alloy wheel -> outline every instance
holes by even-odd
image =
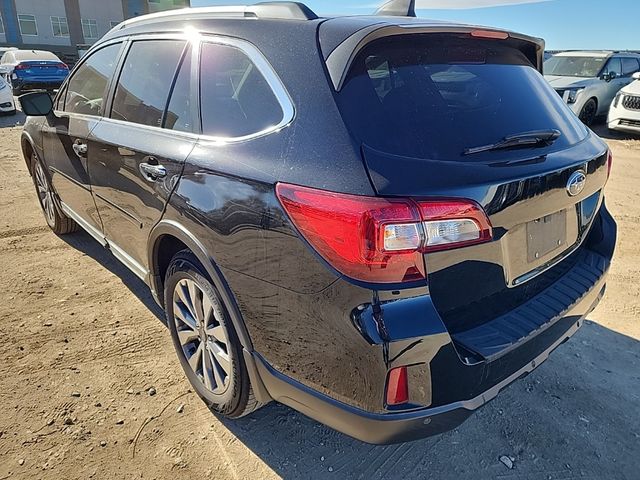
[[[596,114],[597,105],[593,100],[589,100],[584,106],[580,114],[580,120],[582,120],[585,125],[590,126],[594,122]]]
[[[232,365],[229,353],[228,336],[222,321],[223,311],[217,299],[211,299],[192,279],[182,279],[175,286],[173,296],[173,313],[178,339],[185,357],[189,365],[203,384],[207,390],[215,394],[222,394],[228,389],[232,371]]]
[[[40,163],[41,162],[36,161],[34,170],[36,183],[39,199],[47,221],[51,225],[55,225],[55,206],[52,192],[48,180]]]

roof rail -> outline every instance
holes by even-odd
[[[375,15],[388,16],[399,16],[416,17],[415,8],[415,0],[389,0],[380,7],[375,13]]]
[[[304,4],[297,2],[279,2],[263,2],[252,5],[221,6],[190,8],[186,8],[159,12],[132,18],[121,23],[113,28],[118,30],[132,25],[150,20],[161,19],[167,17],[176,17],[185,16],[191,14],[201,14],[209,16],[232,17],[249,17],[275,19],[306,20],[313,20],[319,18],[316,14]]]
[[[260,18],[294,19],[297,20],[314,20],[319,17],[308,7],[304,4],[299,2],[284,2],[263,2],[247,7],[247,11]]]

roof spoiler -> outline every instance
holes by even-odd
[[[397,16],[416,17],[415,8],[415,0],[389,0],[380,7],[375,13],[375,15],[384,16]]]

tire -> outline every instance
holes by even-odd
[[[240,418],[256,410],[262,406],[254,397],[242,352],[242,348],[226,307],[218,291],[209,279],[204,268],[193,253],[185,249],[173,257],[166,273],[164,285],[165,312],[173,343],[180,362],[187,378],[198,395],[213,412],[229,418]]]
[[[597,112],[597,102],[595,98],[590,98],[585,104],[582,108],[579,117],[582,122],[587,126],[591,126],[595,120]]]
[[[40,205],[47,223],[53,232],[59,235],[63,235],[74,232],[78,229],[76,222],[72,219],[66,216],[62,211],[56,194],[50,182],[49,176],[46,173],[45,167],[35,154],[32,154],[31,161],[31,167],[32,177]]]

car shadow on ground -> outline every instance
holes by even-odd
[[[160,308],[153,298],[148,286],[112,255],[111,252],[100,244],[87,233],[83,231],[77,231],[79,232],[59,237],[72,247],[90,257],[96,261],[105,268],[121,279],[123,284],[165,325],[165,318],[164,311]]]
[[[640,347],[638,341],[589,321],[570,341],[559,348],[540,368],[524,379],[518,381],[455,430],[435,437],[397,445],[383,446],[368,445],[336,432],[284,406],[272,403],[248,417],[233,421],[221,420],[227,428],[282,478],[324,478],[331,474],[341,478],[391,478],[478,479],[501,478],[535,479],[600,478],[638,478],[634,459],[640,455],[640,419],[636,413],[640,390]],[[501,456],[512,457],[513,471],[499,460]]]
[[[591,126],[592,130],[601,138],[607,140],[640,140],[640,134],[636,134],[614,130],[610,130],[607,125],[605,120],[601,120]]]
[[[25,114],[18,109],[14,115],[0,115],[0,128],[14,127],[23,125],[26,119]]]

